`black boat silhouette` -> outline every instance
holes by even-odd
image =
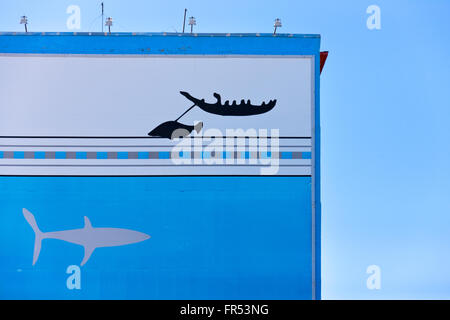
[[[213,94],[217,101],[216,103],[209,103],[205,102],[205,99],[198,99],[192,96],[188,92],[180,91],[180,95],[181,94],[194,103],[194,107],[196,105],[206,112],[218,115],[225,116],[246,116],[262,114],[267,112],[271,110],[275,107],[277,100],[270,100],[267,104],[264,102],[260,105],[252,105],[250,101],[241,100],[240,104],[237,104],[235,99],[231,104],[228,100],[222,105],[221,98],[219,94],[215,93]]]

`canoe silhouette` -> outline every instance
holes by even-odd
[[[271,110],[275,107],[277,100],[271,100],[267,103],[264,102],[260,105],[253,105],[250,100],[242,100],[238,105],[235,100],[231,104],[228,100],[223,104],[222,104],[220,95],[216,93],[212,95],[217,99],[217,103],[209,103],[205,102],[205,99],[198,99],[190,95],[188,92],[180,91],[180,93],[199,107],[204,111],[210,113],[223,116],[248,116],[262,114],[267,112]]]

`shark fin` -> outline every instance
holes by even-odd
[[[88,246],[84,246],[85,252],[83,259],[80,265],[83,266],[89,259],[95,249],[95,247]],[[91,223],[88,217],[86,216],[84,216],[84,222],[85,224],[84,229],[91,229],[93,228]]]
[[[85,246],[84,249],[85,249],[85,253],[82,261],[80,265],[83,266],[89,259],[95,249],[95,247],[89,247]]]
[[[86,216],[84,216],[85,227],[83,228],[93,228],[91,223],[88,217]]]

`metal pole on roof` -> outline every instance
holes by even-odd
[[[275,18],[274,27],[274,33],[273,33],[275,36],[276,32],[276,31],[278,27],[282,27],[282,24],[280,19],[278,17],[276,20]]]
[[[193,33],[193,26],[196,25],[196,21],[195,17],[191,16],[189,19],[189,22],[188,23],[191,27],[191,33]]]
[[[102,23],[101,21],[102,29],[102,34],[103,32],[104,15],[104,4],[103,2],[101,3],[102,15],[101,13],[102,17]]]
[[[109,33],[111,33],[111,27],[113,24],[113,19],[110,17],[109,16],[106,20],[105,25],[109,27],[108,28]]]
[[[28,19],[25,15],[21,17],[20,24],[24,24],[26,34],[28,32],[27,29],[27,27]]]
[[[185,7],[184,13],[184,17],[183,26],[182,30],[184,30],[182,32],[184,33],[185,32],[185,28],[186,16],[187,10]]]

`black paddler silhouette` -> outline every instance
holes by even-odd
[[[168,121],[161,124],[147,134],[150,136],[166,138],[170,139],[183,138],[187,136],[195,130],[198,134],[200,132],[203,126],[202,121],[193,126],[183,124],[177,121]]]

